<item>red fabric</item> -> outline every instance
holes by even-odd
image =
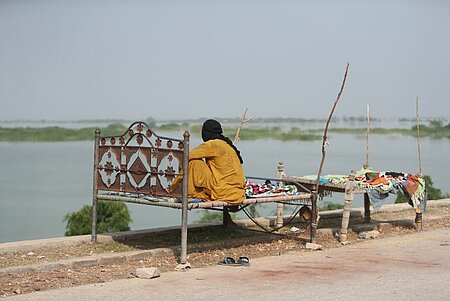
[[[419,178],[411,174],[408,174],[407,179],[406,181],[402,181],[401,183],[403,187],[407,194],[411,197],[415,193],[419,186]]]

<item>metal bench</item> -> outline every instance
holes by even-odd
[[[139,121],[131,124],[124,134],[112,136],[102,136],[99,129],[95,130],[93,181],[93,196],[92,231],[91,240],[94,244],[97,239],[97,200],[137,203],[154,206],[181,209],[181,249],[180,264],[187,264],[187,238],[188,210],[195,209],[215,209],[224,211],[224,223],[226,223],[225,214],[232,205],[235,209],[237,204],[230,204],[225,201],[209,201],[197,203],[188,202],[187,190],[189,147],[190,134],[186,130],[181,139],[161,136],[155,132],[144,122]],[[303,192],[295,195],[288,195],[254,198],[246,198],[239,206],[238,210],[251,204],[262,203],[275,203],[294,202],[311,205],[312,196],[309,190],[303,190]],[[175,178],[183,170],[185,174],[182,184],[173,191],[169,192],[169,187]],[[284,179],[271,179],[282,181]]]

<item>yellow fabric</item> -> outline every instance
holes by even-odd
[[[189,156],[188,196],[192,198],[196,198],[213,201],[225,201],[231,203],[239,203],[243,201],[245,197],[245,179],[243,170],[236,152],[224,141],[219,139],[214,139],[203,143],[190,151]]]

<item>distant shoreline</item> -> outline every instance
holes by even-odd
[[[313,141],[322,139],[323,129],[320,127],[313,128],[299,127],[299,124],[276,121],[269,122],[270,119],[264,119],[266,122],[256,120],[245,125],[240,132],[240,140],[253,140],[268,139],[286,141]],[[96,127],[68,128],[57,126],[41,127],[0,127],[0,141],[19,142],[19,141],[42,142],[75,141],[92,141]],[[202,121],[191,123],[185,121],[181,122],[176,122],[164,123],[157,125],[155,121],[150,121],[148,125],[158,133],[173,133],[178,132],[183,133],[185,129],[196,135],[200,132]],[[420,124],[420,137],[428,137],[436,139],[450,139],[450,123],[446,126],[442,120],[431,120],[430,125]],[[378,127],[370,128],[370,135],[379,135],[396,134],[408,136],[417,136],[417,130],[414,124],[408,128],[388,128]],[[119,135],[128,129],[122,122],[116,122],[100,128],[103,135]],[[367,128],[335,127],[331,127],[328,133],[335,134],[344,134],[367,135]],[[223,122],[225,135],[229,137],[234,137],[237,127],[230,126],[231,122],[227,123]],[[239,124],[237,120],[235,124]]]
[[[93,123],[106,124],[121,123],[128,124],[137,121],[142,121],[150,123],[154,122],[159,124],[172,123],[200,123],[209,118],[213,118],[223,123],[240,123],[240,117],[210,117],[188,118],[176,119],[166,118],[156,119],[152,117],[140,119],[117,119],[113,118],[103,119],[25,119],[18,119],[0,120],[0,124],[12,124],[16,123],[33,124],[56,124],[87,123],[85,124]],[[325,118],[315,118],[293,117],[260,117],[256,116],[251,121],[255,123],[309,123],[324,123],[328,120]],[[385,121],[396,121],[400,123],[407,123],[416,122],[416,117],[390,117],[384,118],[374,117],[370,117],[370,123],[381,123]],[[333,122],[351,122],[349,123],[360,122],[366,123],[368,117],[364,116],[334,116],[332,119]],[[450,121],[450,117],[435,116],[420,117],[420,122],[429,122],[435,120],[440,120],[445,123]]]

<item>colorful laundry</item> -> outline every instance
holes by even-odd
[[[367,190],[372,205],[377,212],[383,203],[382,201],[390,194],[401,193],[412,207],[415,208],[418,213],[425,211],[426,205],[425,180],[415,175],[407,173],[390,171],[382,172],[377,172],[370,170],[362,170],[357,172],[356,185]]]
[[[293,195],[298,194],[297,186],[293,185],[285,185],[273,184],[269,181],[263,184],[257,184],[247,180],[245,188],[246,197],[250,198],[259,197],[266,197],[282,195]]]
[[[366,169],[362,169],[355,173],[355,180],[354,180],[356,187],[366,190],[373,207],[375,211],[378,211],[385,202],[384,200],[391,194],[401,193],[412,207],[415,208],[418,213],[424,212],[426,208],[426,193],[425,180],[415,175],[409,173],[389,171],[383,172]],[[320,184],[344,184],[348,181],[349,177],[348,175],[326,175],[320,177]],[[303,179],[316,180],[318,176],[304,176]]]

